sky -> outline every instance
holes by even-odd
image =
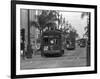
[[[80,38],[82,38],[84,33],[85,33],[84,27],[86,27],[87,23],[86,17],[85,16],[82,20],[81,16],[82,12],[78,12],[64,11],[60,11],[60,15],[61,13],[64,19],[65,17],[66,22],[67,20],[69,24],[70,22],[72,26],[73,27],[77,30],[77,34],[78,33]],[[23,26],[27,26],[27,17],[24,17],[27,15],[27,11],[25,10],[23,10],[22,16],[23,14],[22,18],[23,16],[22,20],[21,24],[22,23],[21,25]],[[31,13],[34,13],[34,9],[33,12]],[[31,15],[31,17],[32,17],[32,16]]]
[[[85,33],[84,27],[86,27],[87,23],[86,17],[85,16],[82,20],[81,16],[82,12],[60,12],[60,15],[61,13],[64,18],[65,16],[65,20],[69,22],[67,23],[71,23],[72,26],[76,29],[78,34],[79,34],[80,38],[82,38],[84,33]]]

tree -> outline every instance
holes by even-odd
[[[45,27],[47,27],[48,24],[53,23],[55,23],[53,22],[57,20],[57,18],[56,11],[52,10],[42,10],[41,14],[37,16],[38,18],[37,22],[33,21],[32,20],[31,25],[34,25],[35,23],[35,27],[37,27],[40,31],[41,36],[42,34],[42,32]]]
[[[87,66],[90,66],[90,48],[89,50],[90,44],[90,38],[88,37],[90,37],[89,33],[90,29],[89,31],[90,23],[90,12],[84,12],[81,14],[81,18],[84,18],[82,17],[87,16],[87,26],[85,27],[86,31],[85,35],[86,35],[88,39],[87,40],[87,49],[86,47],[87,51],[87,56],[86,54],[87,58]]]
[[[30,23],[32,27],[33,24],[36,28],[38,28],[40,32],[40,38],[39,36],[40,42],[41,45],[41,38],[43,37],[41,37],[44,29],[47,27],[50,28],[51,26],[55,28],[56,24],[55,26],[55,21],[59,20],[58,19],[57,16],[57,12],[54,10],[41,10],[41,12],[38,16],[37,14],[37,21],[33,21]],[[40,48],[41,50],[41,47]]]
[[[87,19],[87,25],[84,29],[86,30],[85,34],[82,36],[87,36],[88,39],[89,35],[89,31],[90,21],[90,13],[88,12],[83,12],[81,15],[82,20],[86,15]]]

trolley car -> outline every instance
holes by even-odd
[[[50,30],[43,32],[42,37],[41,47],[42,51],[41,52],[41,56],[62,56],[64,54],[64,50],[62,44],[62,34],[60,30],[51,30],[49,31]]]

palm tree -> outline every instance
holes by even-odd
[[[49,28],[50,26],[54,26],[53,27],[57,25],[55,25],[55,21],[59,20],[58,19],[57,16],[57,12],[54,10],[41,10],[41,14],[39,15],[37,15],[37,22],[35,21],[33,21],[30,23],[32,27],[33,24],[37,29],[38,27],[39,32],[40,30],[40,35],[39,40],[40,38],[40,45],[41,43],[41,38],[43,37],[41,37],[44,29],[47,27]],[[41,48],[40,47],[40,49],[41,49]]]
[[[38,17],[38,18],[37,22],[33,21],[32,20],[31,25],[36,25],[34,26],[40,30],[40,35],[41,35],[44,28],[47,27],[48,23],[55,23],[53,22],[57,20],[56,11],[52,10],[48,11],[50,10],[42,10],[42,13],[36,17]]]

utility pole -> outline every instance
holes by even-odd
[[[91,13],[89,11],[88,15],[88,19],[86,20],[88,20],[88,24],[87,31],[88,31],[87,36],[88,36],[87,43],[87,66],[90,66],[90,47],[91,49],[90,45],[91,47],[90,43],[91,39],[90,41],[90,28],[91,24],[90,26],[91,19],[90,15],[91,17]]]
[[[58,11],[58,30],[59,28],[59,16],[60,16]]]
[[[28,41],[27,50],[26,57],[28,58],[32,58],[32,53],[33,53],[30,42],[30,10],[28,8]]]

